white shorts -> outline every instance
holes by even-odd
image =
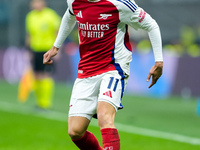
[[[77,78],[74,84],[70,101],[69,110],[69,117],[72,116],[80,116],[88,118],[90,120],[96,112],[97,106],[97,102],[100,101],[104,101],[110,103],[116,110],[123,108],[121,101],[128,79],[128,75],[124,75],[122,72],[121,76],[118,71],[114,70],[115,71],[110,71],[102,74],[86,78]]]

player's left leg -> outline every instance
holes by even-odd
[[[115,108],[109,103],[103,101],[99,101],[101,102],[98,102],[97,110],[98,122],[100,127],[103,140],[103,148],[105,149],[120,150],[120,140],[117,129],[115,128],[114,121],[115,116],[116,112]]]
[[[117,129],[115,128],[114,121],[116,113],[119,108],[122,108],[121,101],[122,96],[127,83],[128,77],[128,75],[126,75],[121,71],[122,72],[116,71],[112,71],[105,73],[105,74],[102,79],[100,87],[100,91],[98,99],[97,112],[98,122],[101,130],[103,141],[103,148],[105,149],[120,150],[120,140]]]

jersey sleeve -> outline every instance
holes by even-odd
[[[135,1],[127,0],[119,0],[117,1],[122,1],[120,12],[120,21],[126,24],[127,24],[137,30],[140,29],[146,30],[148,33],[149,38],[153,49],[155,61],[163,61],[162,48],[162,43],[160,31],[159,27],[156,21],[146,12],[141,8],[137,6],[134,2]]]
[[[64,41],[66,39],[73,29],[76,23],[76,19],[74,15],[70,13],[69,8],[68,8],[65,13],[63,17],[62,18],[61,24],[60,27],[56,40],[54,44],[55,47],[60,48]]]
[[[157,24],[155,20],[147,13],[141,8],[137,6],[138,5],[133,2],[135,1],[127,0],[118,0],[120,3],[120,8],[119,13],[120,21],[126,24],[127,24],[137,30],[138,29],[143,29],[149,31],[152,29],[157,27]]]
[[[71,15],[75,15],[74,14],[72,7],[72,4],[73,0],[67,0],[67,1],[69,12]]]

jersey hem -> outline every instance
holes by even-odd
[[[102,71],[91,74],[85,74],[83,75],[79,74],[78,73],[77,78],[83,79],[81,78],[86,78],[94,76],[99,75],[103,73],[116,70],[114,67],[113,69],[107,70],[102,70]]]

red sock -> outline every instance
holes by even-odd
[[[120,150],[120,140],[117,129],[113,128],[103,128],[105,129],[101,129],[102,139],[103,137],[103,146],[104,150]]]
[[[72,140],[80,150],[103,150],[99,144],[98,140],[96,138],[91,132],[87,131],[86,132],[83,137],[82,137],[79,139]]]

